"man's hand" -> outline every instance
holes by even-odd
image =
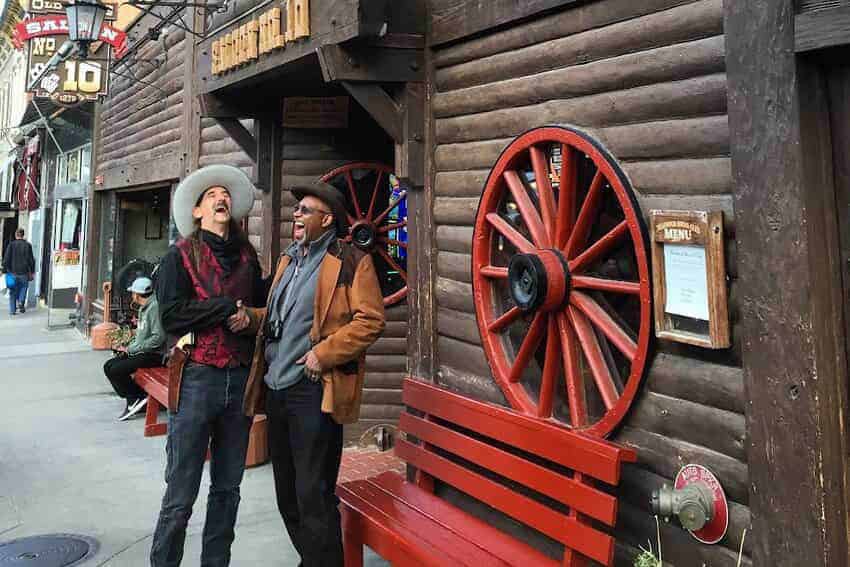
[[[234,333],[238,333],[246,329],[250,323],[250,318],[241,300],[238,300],[236,304],[237,308],[237,312],[228,318],[227,323],[229,330]]]
[[[312,350],[309,350],[306,354],[296,361],[296,364],[305,364],[305,374],[311,381],[316,382],[321,378],[322,369],[318,359]]]

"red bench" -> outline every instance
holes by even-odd
[[[615,539],[600,527],[613,527],[617,517],[617,497],[595,487],[597,481],[611,486],[618,485],[622,463],[636,461],[635,451],[575,433],[552,422],[524,416],[504,408],[472,400],[426,383],[408,379],[403,386],[403,400],[408,409],[400,418],[399,429],[407,436],[396,440],[395,454],[417,470],[414,483],[393,472],[368,479],[339,484],[346,567],[362,567],[364,543],[395,566],[462,565],[478,567],[500,565],[579,567],[590,559],[604,565],[613,565]],[[434,480],[445,483],[500,512],[564,545],[564,556],[556,561],[525,543],[434,495]]]
[[[134,373],[134,380],[148,395],[144,433],[146,437],[165,435],[167,431],[167,422],[159,420],[159,410],[168,406],[168,371],[166,367],[141,368]],[[257,414],[254,418],[250,433],[248,450],[246,458],[246,466],[250,467],[262,464],[268,461],[267,420],[265,415]]]

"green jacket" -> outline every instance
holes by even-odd
[[[151,295],[150,299],[146,305],[142,307],[139,313],[139,320],[136,332],[132,340],[127,347],[127,352],[130,356],[148,352],[161,352],[166,336],[161,323],[158,304],[155,295]]]

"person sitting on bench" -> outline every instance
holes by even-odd
[[[132,380],[132,374],[140,368],[163,366],[163,347],[166,337],[160,321],[159,308],[153,289],[152,281],[145,277],[138,277],[127,290],[132,294],[132,301],[141,306],[139,313],[137,330],[131,342],[124,348],[118,349],[115,356],[105,363],[104,372],[118,395],[126,400],[126,407],[117,419],[123,421],[137,414],[146,406],[147,394]]]

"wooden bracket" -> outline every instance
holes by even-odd
[[[424,80],[424,51],[420,49],[408,49],[363,45],[356,47],[343,47],[339,45],[325,45],[317,48],[317,54],[325,82],[344,81],[389,82],[406,82],[415,81],[420,82]]]
[[[257,162],[258,148],[258,142],[251,132],[248,131],[237,118],[232,118],[216,117],[215,120],[230,136],[249,157],[252,161]]]
[[[212,118],[251,118],[256,116],[256,112],[249,111],[223,100],[219,97],[211,94],[200,94],[198,97],[201,117]]]
[[[403,143],[403,128],[401,107],[383,88],[376,84],[365,84],[342,81],[342,85],[349,93],[378,123],[396,143]]]

